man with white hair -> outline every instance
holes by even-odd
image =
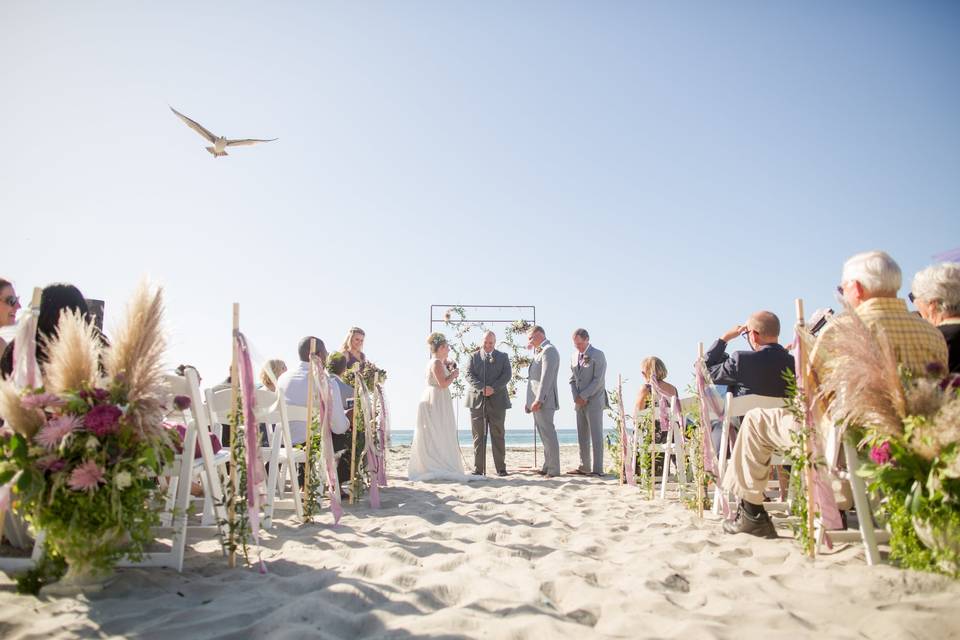
[[[842,280],[838,290],[857,315],[872,332],[883,332],[889,340],[899,364],[919,375],[924,375],[928,366],[935,363],[945,368],[947,361],[947,348],[942,334],[927,322],[908,311],[905,301],[896,297],[901,284],[901,271],[896,262],[884,252],[874,251],[857,254],[850,258],[843,267]],[[792,435],[800,426],[786,409],[762,410],[749,411],[744,418],[731,459],[722,480],[723,490],[736,494],[740,500],[735,520],[723,522],[726,533],[745,533],[761,537],[777,538],[775,529],[763,507],[764,492],[769,474],[771,456],[777,451],[787,451],[792,445]],[[831,323],[819,335],[814,351],[829,359],[831,351]],[[834,323],[843,321],[842,315]]]
[[[931,266],[915,275],[909,297],[922,317],[941,331],[948,345],[949,359],[948,366],[950,373],[960,373],[960,263],[942,263]]]

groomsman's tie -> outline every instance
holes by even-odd
[[[580,368],[583,366],[584,354],[580,353],[578,357],[578,368]]]

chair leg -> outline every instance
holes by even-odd
[[[873,566],[879,564],[881,561],[875,534],[872,508],[871,508],[864,481],[857,473],[859,466],[859,462],[856,452],[856,444],[848,434],[845,438],[843,449],[847,464],[854,501],[858,516],[860,533],[865,549],[865,553],[868,565]]]

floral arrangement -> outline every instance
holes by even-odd
[[[112,346],[104,347],[99,332],[78,313],[68,310],[61,315],[56,336],[46,343],[48,362],[43,370],[44,386],[18,388],[10,379],[0,383],[0,412],[6,424],[0,436],[0,484],[4,484],[1,511],[10,505],[38,531],[46,532],[46,554],[67,561],[67,581],[107,573],[123,555],[138,560],[153,538],[151,528],[159,524],[160,472],[174,459],[176,432],[162,428],[163,396],[162,358],[165,346],[161,331],[162,299],[160,291],[152,293],[144,285],[129,306],[127,322],[116,335]]]
[[[875,335],[852,313],[850,319],[831,327],[831,350],[839,355],[830,359],[824,369],[819,397],[827,404],[830,416],[853,433],[866,452],[860,474],[869,479],[869,488],[891,533],[891,559],[904,567],[939,572],[960,578],[960,376],[946,376],[942,364],[932,364],[917,375],[899,368],[891,345],[883,334]]]
[[[355,363],[351,368],[347,369],[341,377],[343,381],[351,386],[356,387],[358,379],[363,381],[363,386],[369,391],[373,392],[378,384],[383,384],[387,378],[387,372],[379,367],[370,360]]]

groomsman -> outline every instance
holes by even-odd
[[[512,374],[509,358],[506,354],[495,349],[496,335],[491,331],[487,331],[484,335],[483,347],[471,358],[466,375],[466,379],[469,385],[466,404],[471,412],[471,418],[475,464],[473,474],[478,475],[485,475],[487,431],[488,426],[497,475],[502,477],[507,475],[505,463],[505,436],[504,427],[506,410],[511,407],[507,386],[510,381]]]
[[[560,474],[559,444],[554,424],[554,416],[558,406],[557,382],[560,358],[557,349],[546,339],[544,328],[535,325],[528,333],[528,346],[534,349],[534,357],[528,371],[528,378],[525,411],[533,414],[535,424],[544,446],[544,464],[539,474],[554,477]]]
[[[575,406],[581,466],[569,472],[569,474],[603,476],[603,412],[607,404],[605,381],[606,362],[604,354],[589,344],[589,334],[586,329],[581,328],[574,331],[573,340],[576,351],[571,366],[570,384]]]

